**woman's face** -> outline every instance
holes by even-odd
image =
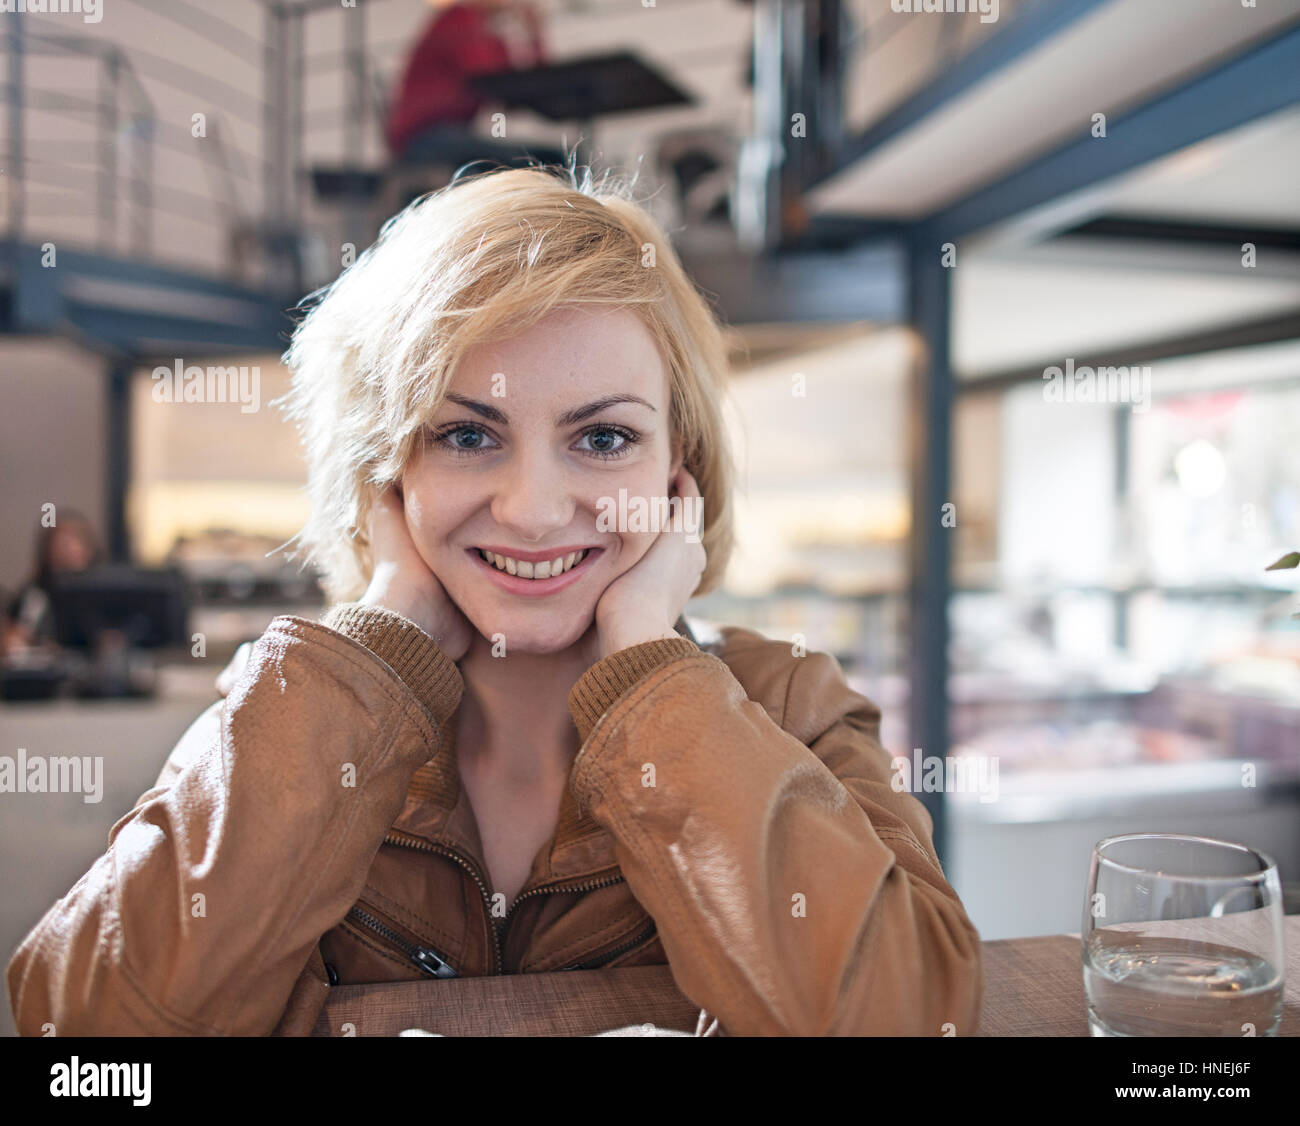
[[[53,572],[72,572],[84,570],[89,567],[93,557],[93,553],[86,530],[77,523],[56,525],[49,548],[49,566]]]
[[[622,489],[628,497],[664,497],[680,463],[670,444],[668,375],[654,337],[636,314],[627,310],[572,308],[556,311],[515,338],[481,345],[467,352],[402,481],[406,518],[418,552],[475,628],[487,639],[502,633],[508,652],[555,653],[579,641],[591,626],[600,594],[648,551],[658,533],[624,531],[599,521],[603,502],[616,505]],[[483,548],[526,564],[535,559],[553,560],[587,548],[588,555],[558,577],[525,579],[530,565],[503,571],[480,557]]]

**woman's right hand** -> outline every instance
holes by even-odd
[[[408,529],[402,501],[396,487],[390,487],[375,501],[370,518],[369,531],[373,566],[372,579],[359,603],[394,611],[417,625],[432,637],[452,661],[459,661],[469,649],[474,633],[473,626],[446,593],[441,583],[420,556]]]

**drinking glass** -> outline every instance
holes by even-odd
[[[1096,1036],[1276,1036],[1282,1012],[1284,954],[1282,893],[1277,866],[1270,857],[1241,844],[1188,835],[1140,833],[1105,838],[1093,848],[1081,934],[1083,975],[1090,1030]]]

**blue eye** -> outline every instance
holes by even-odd
[[[455,424],[441,431],[434,439],[437,443],[449,449],[457,456],[474,456],[478,454],[487,452],[492,447],[486,447],[481,444],[481,439],[486,436],[486,431],[479,427],[465,424]],[[459,434],[474,434],[480,436],[480,441],[470,446],[459,445],[453,440],[453,436]]]
[[[622,427],[607,425],[597,425],[583,432],[583,438],[590,438],[594,435],[610,435],[621,440],[621,444],[613,447],[594,448],[590,450],[595,456],[605,459],[613,459],[622,457],[632,452],[632,448],[639,440],[639,436],[634,432]]]

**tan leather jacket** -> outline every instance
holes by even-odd
[[[452,719],[464,687],[458,669],[425,632],[396,614],[349,603],[318,621],[278,617],[259,640],[228,697],[203,713],[170,755],[156,784],[110,830],[108,850],[24,939],[7,969],[10,998],[20,1034],[38,1036],[49,1021],[58,1035],[309,1034],[331,985],[668,962],[679,989],[731,1035],[917,1034],[974,1033],[983,986],[978,935],[931,849],[931,818],[917,799],[890,786],[890,760],[878,741],[879,709],[848,687],[834,658],[728,626],[708,645],[691,635],[632,646],[593,665],[574,686],[567,701],[582,741],[552,840],[541,849],[514,904],[494,903],[473,816],[458,781]]]

